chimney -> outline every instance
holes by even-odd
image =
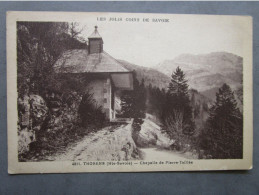
[[[102,38],[98,32],[97,28],[99,27],[95,26],[95,30],[94,31],[88,38],[88,53],[91,54],[95,53],[99,53],[103,52],[103,42]]]

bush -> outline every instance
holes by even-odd
[[[105,115],[102,110],[102,107],[97,105],[97,104],[93,98],[92,99],[93,94],[91,94],[87,92],[88,93],[85,93],[79,106],[79,108],[78,112],[81,118],[82,124],[81,122],[82,126],[87,127],[90,125],[91,126],[99,127],[103,126],[103,125],[106,120]]]
[[[165,123],[166,128],[167,132],[172,139],[175,140],[174,144],[172,147],[177,150],[182,150],[184,149],[186,145],[190,144],[190,140],[188,134],[184,133],[186,132],[190,132],[190,128],[193,128],[187,123],[185,123],[183,115],[183,113],[179,111],[175,111],[175,109],[172,114],[168,117],[166,118]]]

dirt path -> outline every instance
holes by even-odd
[[[125,124],[115,128],[113,126],[105,128],[97,132],[91,133],[83,138],[82,140],[69,146],[66,150],[59,154],[54,155],[48,158],[48,160],[55,161],[73,161],[82,160],[86,161],[107,160],[126,160],[130,158],[132,153],[136,147],[134,142],[131,136],[131,124]]]
[[[79,141],[72,144],[68,146],[65,150],[48,157],[45,159],[52,161],[108,161],[131,160],[141,159],[146,160],[186,160],[188,157],[185,155],[177,152],[165,150],[161,150],[156,148],[140,148],[141,155],[137,152],[135,143],[132,138],[131,131],[131,124],[125,124],[118,126],[112,126],[106,127],[101,130],[89,134]]]

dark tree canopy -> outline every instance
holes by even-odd
[[[216,101],[212,107],[209,112],[209,118],[207,122],[207,126],[208,130],[207,134],[209,141],[209,149],[214,158],[223,158],[221,159],[230,158],[242,158],[243,128],[243,122],[242,115],[238,108],[237,109],[237,104],[233,93],[231,89],[227,84],[223,84],[216,95]]]
[[[133,90],[131,91],[124,91],[121,98],[122,113],[122,117],[133,118],[145,118],[146,106],[146,91],[144,83],[144,79],[140,84],[136,77],[136,73],[134,70],[133,75]]]
[[[161,89],[157,87],[153,87],[151,84],[146,88],[147,94],[147,111],[148,113],[153,115],[160,120],[161,120],[163,111],[164,107],[165,109],[166,97],[166,93],[165,89]]]
[[[65,22],[17,22],[17,57],[18,79],[18,88],[19,96],[22,96],[22,94],[30,92],[39,93],[45,88],[52,87],[50,88],[60,87],[56,86],[57,82],[54,78],[53,70],[53,66],[56,61],[61,54],[66,50],[71,49],[86,48],[87,45],[72,37],[68,33],[69,28],[69,24]]]

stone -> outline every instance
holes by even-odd
[[[30,142],[31,144],[34,140],[35,142],[35,133],[33,131],[26,128],[22,130],[18,133],[18,154],[21,154],[29,151],[30,147],[29,149]]]

